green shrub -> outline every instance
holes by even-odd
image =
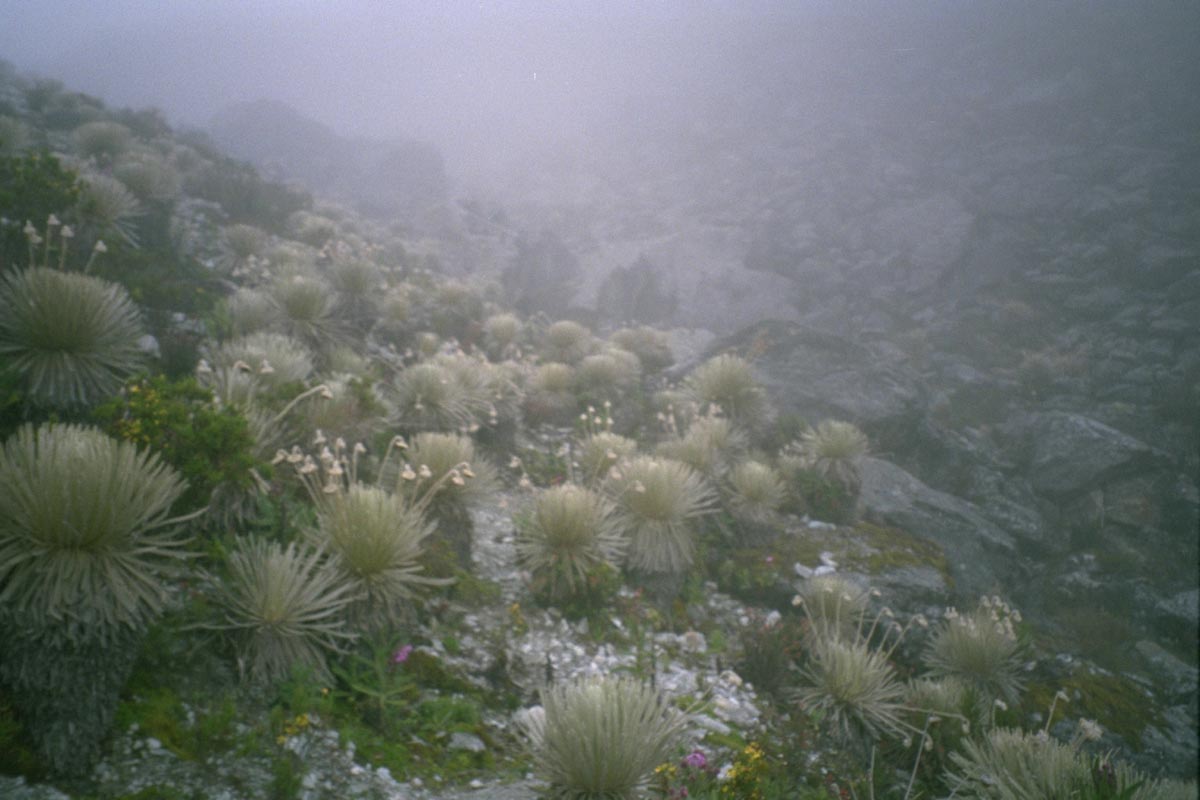
[[[691,523],[697,518],[712,511],[715,495],[699,475],[686,465],[672,460],[640,456],[620,465],[617,474],[610,474],[605,485],[606,491],[615,501],[622,530],[630,539],[628,566],[635,570],[648,573],[683,573],[692,564],[695,548],[695,535]]]
[[[725,418],[709,414],[692,419],[685,434],[665,440],[658,445],[656,452],[661,456],[683,462],[710,479],[716,480],[724,476],[733,460],[746,446],[746,437]]]
[[[178,474],[156,456],[90,428],[62,425],[37,428],[25,426],[6,442],[0,454],[0,618],[4,656],[0,661],[0,680],[10,688],[26,729],[51,770],[65,775],[86,773],[112,720],[119,692],[128,676],[147,625],[160,614],[167,600],[165,580],[178,572],[186,553],[168,513],[185,488]]]
[[[553,686],[541,692],[542,713],[528,712],[522,723],[529,738],[536,774],[549,784],[552,796],[569,800],[632,800],[642,796],[655,767],[674,754],[686,730],[687,716],[672,708],[656,690],[631,679],[604,678]]]
[[[151,152],[139,152],[123,157],[114,168],[113,173],[138,199],[145,203],[171,203],[180,195],[182,179],[178,172],[160,156]]]
[[[765,394],[755,378],[750,363],[740,357],[730,354],[724,354],[715,357],[696,367],[688,376],[685,382],[686,390],[703,411],[711,410],[714,406],[724,415],[738,424],[755,425],[759,423],[766,408]]]
[[[590,331],[584,326],[571,320],[560,320],[550,325],[544,333],[541,342],[539,352],[545,362],[558,362],[571,365],[576,364],[594,350],[595,342]]]
[[[240,288],[223,301],[229,318],[231,334],[244,336],[259,332],[273,325],[278,318],[278,312],[270,297],[261,291],[244,288]]]
[[[522,321],[516,315],[509,313],[500,313],[488,317],[483,323],[484,343],[490,356],[494,359],[502,358],[513,355],[519,339],[523,331]]]
[[[28,248],[21,226],[28,221],[40,225],[52,214],[62,214],[76,204],[80,191],[77,174],[64,167],[56,157],[46,152],[33,152],[24,154],[0,157],[0,216],[12,221],[13,225],[0,227],[0,268],[8,269],[18,265],[28,265]]]
[[[999,728],[990,732],[985,740],[966,742],[962,753],[950,754],[957,770],[947,777],[947,784],[955,787],[955,796],[975,800],[1025,800],[1029,798],[1129,798],[1133,800],[1179,800],[1196,797],[1196,783],[1149,780],[1123,763],[1114,763],[1110,757],[1088,758],[1073,745],[1018,730]]]
[[[203,166],[185,177],[184,187],[187,194],[219,204],[232,222],[251,224],[276,233],[285,233],[290,216],[298,210],[312,207],[312,198],[302,191],[263,180],[251,166],[238,163],[210,151],[204,154],[212,157]]]
[[[640,374],[640,364],[635,356],[619,349],[614,349],[609,351],[585,356],[576,367],[574,378],[574,387],[576,392],[583,400],[598,403],[605,400],[614,401],[619,399],[639,382]]]
[[[601,431],[585,437],[577,447],[574,454],[579,471],[579,476],[582,483],[591,486],[597,485],[609,475],[611,469],[623,460],[631,457],[637,452],[637,444],[635,440],[606,431]]]
[[[255,380],[269,387],[277,387],[288,384],[306,382],[313,370],[313,358],[311,352],[303,343],[289,336],[273,333],[260,332],[228,340],[213,352],[210,365],[215,368],[233,368],[239,361],[255,376]]]
[[[835,574],[810,577],[801,589],[800,598],[813,635],[822,638],[851,639],[863,626],[863,622],[869,603],[869,595],[847,579]]]
[[[474,525],[468,510],[492,494],[496,479],[494,467],[477,455],[472,440],[462,435],[426,432],[414,437],[406,457],[412,465],[400,472],[396,484],[397,493],[413,499],[428,510],[429,515],[438,525],[438,537],[450,543],[461,567],[469,568]]]
[[[837,482],[852,496],[857,497],[861,481],[858,472],[857,461],[868,452],[868,443],[864,434],[855,426],[850,423],[833,420],[825,420],[804,433],[793,449],[805,462],[806,466],[814,470],[823,478]]]
[[[390,625],[395,622],[406,604],[414,599],[421,588],[430,584],[430,580],[419,575],[423,568],[419,562],[424,550],[424,541],[433,531],[433,525],[426,522],[422,513],[395,496],[379,488],[354,485],[346,492],[333,496],[319,510],[315,543],[330,554],[342,577],[360,599],[347,612],[354,624],[361,628]]]
[[[905,687],[899,680],[884,651],[875,648],[863,637],[817,636],[812,639],[808,660],[801,672],[801,686],[795,693],[796,699],[809,711],[821,715],[824,725],[842,742],[862,745],[865,752],[869,743],[885,736],[901,736],[912,732],[904,717]]]
[[[149,449],[179,471],[189,487],[176,504],[180,511],[192,511],[209,505],[218,489],[230,493],[248,492],[254,488],[254,471],[258,461],[252,456],[253,439],[246,420],[235,408],[215,406],[211,391],[190,378],[171,381],[162,375],[151,378],[142,378],[127,384],[121,394],[96,409],[93,415],[98,424],[115,437]]]
[[[539,366],[529,382],[523,406],[523,410],[527,420],[534,423],[545,423],[562,425],[571,423],[579,406],[579,401],[573,392],[574,376],[574,368],[567,364],[551,362]]]
[[[996,698],[1011,704],[1017,700],[1023,685],[1021,673],[1026,651],[1016,636],[1013,625],[1020,620],[1019,615],[997,598],[995,602],[985,597],[978,608],[970,614],[948,614],[947,619],[930,637],[924,659],[932,675],[955,678],[978,691],[987,709]]]
[[[619,566],[626,544],[617,527],[612,505],[601,495],[588,489],[568,484],[548,489],[539,494],[531,514],[525,523],[519,526],[516,547],[519,562],[529,569],[539,592],[551,604],[565,603],[599,586],[601,582],[589,580],[594,570],[604,565],[611,567]]]
[[[344,340],[342,327],[334,315],[336,298],[330,286],[318,279],[301,275],[293,275],[276,280],[270,290],[270,297],[274,303],[277,315],[277,323],[285,333],[303,342],[316,352],[327,349]]]
[[[469,392],[444,365],[436,363],[421,363],[406,368],[394,379],[395,423],[408,432],[428,431],[445,432],[465,430],[473,423],[472,398]]]
[[[637,356],[645,373],[652,374],[660,372],[674,363],[674,357],[666,334],[651,327],[641,326],[634,328],[621,328],[608,337],[611,343]]]
[[[94,237],[109,237],[109,242],[118,239],[135,248],[139,246],[138,220],[144,216],[144,210],[134,194],[120,181],[110,176],[99,174],[88,174],[81,179],[81,191],[77,207],[77,211],[84,229]]]
[[[131,131],[123,125],[110,121],[95,121],[83,124],[74,131],[73,136],[77,153],[84,158],[91,158],[102,164],[110,164],[131,146],[133,139]]]
[[[732,469],[729,475],[729,505],[735,516],[744,521],[754,524],[760,524],[771,520],[782,505],[786,491],[783,481],[775,469],[764,463],[750,460],[740,463]]]
[[[241,672],[253,679],[271,682],[287,677],[294,667],[308,668],[324,679],[329,678],[326,660],[328,653],[342,652],[344,644],[355,637],[346,627],[344,616],[349,606],[360,598],[352,586],[344,582],[336,567],[325,559],[322,553],[302,548],[294,542],[284,547],[255,537],[247,537],[238,541],[228,560],[228,578],[220,583],[215,599],[223,618],[208,625],[213,628],[232,631],[237,642]]]

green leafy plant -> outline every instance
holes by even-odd
[[[544,361],[575,365],[593,351],[595,344],[591,331],[586,327],[571,320],[560,320],[552,324],[545,330],[540,345],[539,352]]]
[[[468,510],[492,494],[496,480],[494,467],[477,455],[472,440],[459,434],[423,433],[414,437],[405,456],[408,462],[396,474],[396,491],[424,507],[438,526],[438,537],[450,544],[460,566],[469,569],[474,525]]]
[[[358,484],[333,497],[319,509],[316,543],[329,552],[343,579],[361,599],[348,609],[349,616],[359,628],[385,625],[395,621],[406,603],[416,597],[421,588],[437,582],[421,575],[423,568],[419,562],[424,550],[424,541],[434,531],[421,512],[385,490]]]
[[[12,221],[12,226],[0,226],[0,267],[10,268],[18,264],[26,265],[27,243],[21,227],[26,222],[42,223],[52,214],[61,214],[75,205],[80,191],[77,175],[62,165],[58,158],[46,152],[32,152],[0,157],[0,216]]]
[[[462,384],[443,365],[427,362],[414,365],[401,371],[394,382],[395,396],[395,422],[407,431],[436,431],[443,432],[465,430],[473,423],[473,417],[470,397]]]
[[[291,383],[301,383],[308,379],[314,369],[311,351],[301,342],[289,336],[275,333],[259,332],[227,341],[212,353],[211,364],[214,368],[232,368],[240,364],[240,368],[255,376],[255,380],[270,388]]]
[[[861,482],[856,462],[868,452],[868,443],[864,434],[851,423],[834,420],[825,420],[804,433],[793,449],[803,459],[806,464],[824,478],[837,482],[856,498]]]
[[[216,406],[211,391],[190,378],[173,381],[161,376],[141,378],[127,384],[119,395],[95,410],[94,419],[112,435],[158,453],[164,461],[179,470],[189,486],[176,504],[180,510],[193,511],[210,504],[218,492],[230,496],[253,491],[258,463],[252,453],[253,439],[246,420],[235,408]]]
[[[143,358],[138,342],[143,333],[137,310],[122,287],[94,277],[40,267],[6,273],[0,280],[0,357],[6,357],[23,376],[25,395],[36,404],[62,408],[86,406],[115,393],[123,380],[138,370]]]
[[[604,400],[615,401],[637,384],[640,378],[640,363],[635,356],[623,350],[615,348],[603,352],[586,356],[579,362],[574,375],[576,393],[583,399],[599,403]]]
[[[811,712],[821,715],[823,723],[832,734],[845,743],[858,743],[866,750],[869,743],[883,736],[899,736],[916,733],[905,720],[905,689],[888,660],[887,653],[874,647],[863,637],[848,638],[818,636],[813,639],[807,662],[800,672],[802,686],[794,692],[795,698]]]
[[[228,577],[221,584],[214,598],[222,613],[222,619],[207,624],[211,628],[232,631],[238,643],[240,671],[253,679],[271,682],[286,677],[294,667],[308,667],[321,677],[328,677],[326,655],[343,651],[343,645],[356,637],[347,628],[344,619],[348,607],[358,599],[354,587],[344,582],[336,567],[325,559],[322,553],[293,544],[282,546],[254,537],[241,539],[228,557]]]
[[[109,164],[129,148],[133,140],[132,132],[125,126],[115,122],[105,120],[85,123],[74,131],[73,136],[77,152],[85,158],[91,158],[103,164]]]
[[[140,201],[150,204],[170,204],[180,195],[182,178],[176,169],[160,156],[152,152],[139,152],[127,154],[119,159],[112,172]]]
[[[537,586],[551,603],[565,602],[589,589],[589,574],[602,565],[619,566],[626,543],[620,533],[613,515],[614,508],[603,496],[589,489],[568,484],[541,491],[527,521],[519,527],[516,547],[519,561],[529,569]]]
[[[1028,798],[1134,798],[1138,800],[1180,800],[1196,797],[1196,782],[1148,780],[1124,763],[1115,763],[1108,756],[1094,760],[1081,753],[1075,743],[1065,743],[1051,739],[1043,733],[1034,734],[1014,729],[997,728],[981,741],[966,741],[962,752],[950,754],[956,770],[946,777],[956,796],[973,800],[1024,800]]]
[[[243,224],[233,224],[222,229],[222,238],[220,263],[224,270],[235,277],[239,277],[252,262],[252,259],[261,259],[265,254],[269,239],[266,233],[255,226]]]
[[[169,518],[170,508],[186,488],[178,474],[156,456],[90,428],[71,425],[34,427],[26,424],[6,442],[0,456],[0,621],[5,657],[0,662],[0,681],[9,686],[27,732],[52,771],[79,775],[88,769],[111,722],[120,690],[132,668],[140,637],[167,602],[166,580],[178,574],[188,551],[174,528],[184,518]]]
[[[519,317],[511,313],[500,313],[489,316],[483,323],[484,343],[490,356],[497,359],[513,355],[518,342],[523,332],[523,325]]]
[[[750,460],[738,464],[730,471],[729,478],[728,503],[736,517],[750,523],[763,523],[769,521],[782,505],[786,492],[782,479],[774,468],[761,462]]]
[[[727,419],[710,413],[693,419],[682,436],[674,436],[660,443],[655,451],[661,456],[683,462],[701,474],[711,479],[720,479],[725,475],[734,458],[746,447],[746,437]]]
[[[144,210],[134,194],[120,181],[108,175],[89,173],[81,178],[82,189],[77,207],[77,212],[84,228],[95,237],[116,236],[134,249],[139,246],[138,220],[144,215]]]
[[[984,597],[976,610],[968,614],[950,613],[944,623],[933,632],[927,646],[924,660],[932,675],[957,678],[978,691],[985,706],[989,708],[996,698],[1009,703],[1016,702],[1023,685],[1021,671],[1025,656],[1025,650],[1018,638],[1013,626],[1020,621],[1020,615],[1001,600]]]
[[[776,620],[759,617],[741,631],[740,640],[741,655],[737,663],[738,675],[753,684],[756,690],[779,695],[789,683],[792,677],[792,668],[801,656],[804,638],[804,632],[797,616],[793,615]]]
[[[715,406],[728,418],[739,424],[758,424],[766,407],[765,394],[754,376],[750,363],[741,357],[729,353],[714,357],[697,367],[686,377],[685,386],[692,399],[704,410]]]
[[[395,735],[404,717],[410,715],[418,703],[420,690],[413,673],[404,667],[412,655],[413,645],[403,644],[383,635],[377,635],[362,645],[346,659],[344,664],[335,667],[334,673],[349,699],[353,702],[369,725],[382,734]]]
[[[798,601],[802,606],[814,636],[825,638],[851,638],[861,631],[869,602],[868,594],[850,581],[836,574],[814,576],[808,579],[801,590]]]
[[[336,305],[336,296],[329,285],[319,279],[298,274],[276,280],[270,289],[270,296],[275,306],[278,323],[284,332],[298,339],[316,351],[327,349],[344,340],[344,332],[334,313]]]
[[[542,711],[534,710],[523,716],[523,727],[529,739],[536,773],[549,784],[551,795],[564,800],[633,800],[641,795],[650,780],[655,767],[673,755],[686,729],[687,716],[671,707],[655,689],[629,678],[605,678],[555,685],[541,692]]]
[[[635,440],[606,431],[599,431],[584,438],[579,444],[574,454],[579,471],[579,478],[586,485],[595,486],[607,477],[611,469],[623,460],[632,457],[636,452],[638,444]]]
[[[619,466],[616,474],[610,473],[605,485],[607,492],[615,501],[622,530],[630,539],[628,565],[636,570],[648,573],[682,573],[692,564],[695,548],[692,521],[712,511],[715,495],[698,474],[685,464],[667,459],[639,456]]]
[[[573,392],[575,369],[568,364],[551,362],[539,366],[528,382],[527,391],[523,408],[527,419],[531,422],[541,422],[553,424],[570,424],[580,403]]]
[[[277,308],[269,296],[260,291],[242,287],[224,300],[224,309],[228,317],[229,333],[236,335],[249,335],[269,328],[278,318]]]
[[[651,327],[640,326],[633,328],[623,328],[616,331],[608,338],[611,343],[637,356],[644,372],[648,374],[659,373],[674,363],[674,357],[666,334]]]
[[[168,518],[171,507],[187,488],[177,472],[152,453],[106,436],[98,430],[75,425],[25,426],[5,444],[0,460],[0,598],[7,613],[36,626],[52,626],[72,640],[82,640],[103,631],[123,627],[142,628],[161,611],[166,596],[160,578],[178,568],[187,551],[171,526],[181,520]]]

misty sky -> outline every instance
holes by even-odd
[[[383,137],[399,134],[433,140],[450,153],[466,148],[510,147],[566,140],[599,122],[629,98],[686,98],[733,79],[754,54],[758,33],[802,28],[805,46],[821,45],[823,19],[842,4],[834,2],[624,2],[577,0],[570,2],[371,2],[367,0],[204,0],[200,2],[149,0],[0,0],[0,55],[22,69],[61,79],[71,88],[93,94],[116,106],[159,106],[176,123],[202,125],[226,104],[267,97],[288,103],[342,132]],[[834,39],[826,44],[836,48],[878,47],[880,43]]]
[[[689,98],[720,96],[789,70],[824,92],[869,94],[892,73],[947,52],[965,53],[992,34],[998,13],[1011,28],[1014,63],[1024,58],[1022,43],[1054,37],[1065,40],[1103,4],[1082,4],[1048,24],[1037,16],[1065,4],[1012,2],[842,2],[838,0],[663,0],[571,0],[567,2],[470,2],[459,0],[0,0],[0,56],[23,70],[53,77],[116,106],[159,106],[173,123],[203,126],[225,105],[264,97],[288,103],[342,133],[386,137],[398,135],[431,140],[447,154],[449,165],[500,157],[506,152],[567,145],[612,123],[631,102],[672,104],[687,113]]]

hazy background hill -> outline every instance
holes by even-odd
[[[268,99],[231,105],[217,112],[208,128],[213,138],[227,153],[254,163],[269,177],[296,181],[327,198],[341,202],[363,214],[382,219],[404,217],[447,199],[448,183],[442,155],[434,144],[408,139],[377,140],[339,135],[332,128],[305,116],[286,104]]]

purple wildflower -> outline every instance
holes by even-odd
[[[402,664],[408,659],[414,648],[412,644],[405,644],[397,649],[391,656],[391,665],[397,665]]]
[[[695,769],[703,769],[707,767],[707,760],[704,754],[700,750],[696,750],[684,757],[682,761],[683,766]]]

